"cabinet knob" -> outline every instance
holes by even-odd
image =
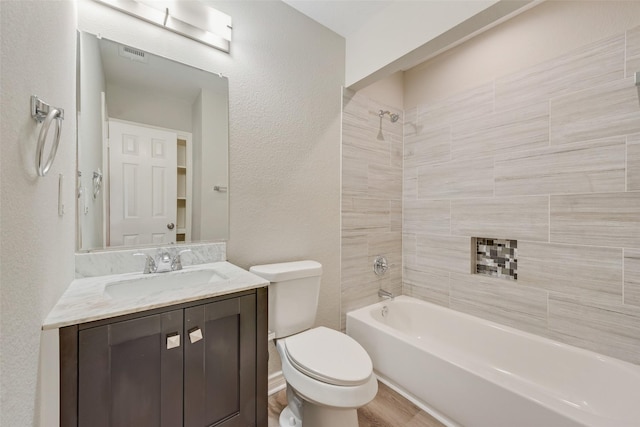
[[[189,331],[189,337],[190,341],[192,344],[197,342],[203,339],[203,335],[201,329],[197,327],[190,330]]]
[[[171,334],[167,335],[166,341],[167,349],[172,349],[180,346],[180,335],[177,333],[173,333],[175,334]]]

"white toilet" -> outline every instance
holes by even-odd
[[[315,322],[322,269],[322,265],[314,261],[299,261],[250,267],[250,271],[270,281],[269,292],[269,329],[275,333],[277,349],[281,357],[283,374],[287,384],[288,405],[280,415],[280,427],[287,427],[326,427],[358,427],[356,409],[372,401],[378,391],[377,380],[373,374],[371,359],[364,349],[352,338],[340,332],[324,327],[311,328]]]

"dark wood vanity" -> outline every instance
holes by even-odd
[[[241,292],[60,328],[61,427],[242,427],[267,425],[267,289],[263,287]]]

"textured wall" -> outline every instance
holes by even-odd
[[[402,262],[402,201],[402,111],[398,108],[375,101],[365,95],[346,89],[343,99],[342,184],[342,238],[341,267],[342,271],[341,308],[341,326],[345,327],[345,312],[379,301],[377,291],[381,288],[399,294],[401,290]],[[373,262],[376,255],[383,255],[392,266],[384,276],[376,276],[373,271]],[[387,114],[381,119],[378,114],[379,110],[389,111],[400,114],[400,119],[392,124]]]
[[[75,4],[70,1],[0,1],[1,108],[0,181],[0,257],[2,264],[0,275],[0,388],[1,392],[0,426],[52,426],[52,419],[39,418],[40,405],[45,406],[48,396],[39,396],[38,391],[52,372],[55,377],[57,359],[55,349],[48,348],[40,342],[47,342],[40,330],[43,319],[74,276],[75,216],[74,212],[75,164],[75,33],[76,21]],[[65,117],[58,155],[48,175],[44,178],[36,177],[34,166],[35,148],[40,126],[30,117],[29,98],[33,93],[50,103],[65,109]],[[58,216],[58,176],[64,174],[64,201],[67,213],[62,217]]]
[[[640,27],[589,43],[562,55],[497,78],[476,87],[436,100],[429,99],[405,112],[404,141],[404,260],[403,293],[414,295],[451,308],[636,363],[640,363],[640,280],[640,187],[636,178],[640,175],[640,96],[632,77],[640,68]],[[518,278],[516,282],[470,274],[470,237],[518,239]]]
[[[213,6],[232,16],[234,24],[232,50],[230,55],[148,25],[87,0],[80,0],[79,4],[79,28],[204,69],[222,73],[229,78],[230,164],[230,237],[227,247],[228,260],[244,268],[260,264],[313,258],[323,264],[323,275],[317,323],[339,329],[340,278],[340,140],[341,86],[344,82],[344,39],[331,32],[283,3],[274,1],[212,2]]]

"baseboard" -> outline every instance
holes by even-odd
[[[286,387],[286,383],[282,371],[277,371],[268,376],[268,395],[270,396],[280,391]]]

